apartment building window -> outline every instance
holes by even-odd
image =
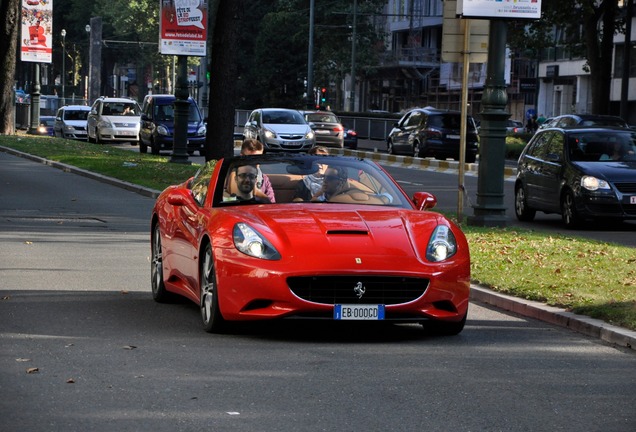
[[[622,78],[623,74],[623,61],[625,48],[625,44],[624,43],[620,44],[616,44],[615,54],[614,69],[614,78]],[[636,77],[636,46],[630,46],[630,60],[629,77]]]

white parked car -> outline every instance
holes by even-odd
[[[109,142],[129,142],[134,145],[138,145],[139,139],[141,110],[137,102],[129,98],[100,97],[95,100],[88,115],[87,126],[88,141],[100,143]]]
[[[91,109],[90,107],[82,105],[69,105],[58,108],[54,124],[54,135],[61,138],[83,140],[87,140],[87,119]]]

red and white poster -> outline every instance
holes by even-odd
[[[22,0],[21,27],[21,60],[24,61],[48,63],[52,63],[53,29],[52,15],[53,5],[53,0]]]
[[[160,24],[160,53],[165,55],[206,56],[207,24],[207,0],[161,0],[160,15],[161,15]]]

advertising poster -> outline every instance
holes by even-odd
[[[52,15],[53,5],[53,0],[22,0],[21,23],[21,61],[48,63],[52,63],[53,29]]]
[[[160,24],[160,53],[166,55],[173,55],[196,56],[204,57],[206,53],[207,25],[207,0],[161,0],[160,15],[161,15]]]
[[[457,14],[465,17],[486,18],[509,18],[532,19],[541,19],[541,0],[457,0]]]

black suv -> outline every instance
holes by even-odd
[[[452,158],[459,161],[460,141],[461,113],[457,111],[440,110],[430,107],[413,109],[404,115],[394,126],[387,139],[387,149],[389,154],[404,154],[416,157],[425,157],[430,156],[440,159]],[[465,161],[469,163],[475,162],[478,151],[478,140],[476,127],[473,118],[468,115],[467,122],[466,152]]]

